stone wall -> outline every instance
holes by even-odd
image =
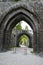
[[[40,25],[38,24],[39,27],[38,27],[38,30],[39,32],[37,32],[37,40],[36,40],[38,44],[37,44],[37,48],[39,51],[43,51],[43,1],[41,0],[41,1],[31,1],[29,0],[27,1],[27,0],[23,0],[19,2],[7,2],[5,3],[5,2],[0,2],[0,21],[1,21],[2,18],[1,16],[3,13],[5,13],[6,10],[9,10],[10,7],[14,5],[16,6],[17,3],[19,4],[20,2],[25,4],[27,4],[28,7],[31,6],[30,9],[32,12],[37,13],[37,19],[39,24],[40,23]],[[0,33],[0,35],[3,33]],[[0,22],[0,23],[2,23]],[[1,38],[0,39],[1,40]],[[0,44],[1,45],[1,43]],[[36,23],[36,22],[35,22]],[[36,25],[37,26],[37,25]],[[1,29],[1,28],[0,28]],[[38,40],[38,41],[37,40]],[[0,42],[1,42],[1,41]],[[35,42],[35,41],[34,41]],[[1,48],[1,47],[0,48]]]

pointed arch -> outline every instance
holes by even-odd
[[[14,5],[7,9],[1,16],[2,19],[0,21],[0,33],[2,36],[3,37],[0,36],[0,41],[2,45],[2,47],[8,48],[8,47],[10,43],[10,39],[9,39],[11,35],[11,33],[10,33],[12,29],[19,21],[24,20],[30,25],[34,32],[34,48],[37,52],[37,43],[38,45],[37,40],[38,42],[37,38],[37,34],[40,23],[39,19],[37,15],[37,13],[33,12],[32,13],[31,7],[26,5],[27,4],[17,4],[16,6]],[[36,47],[35,48],[35,46],[36,46]]]

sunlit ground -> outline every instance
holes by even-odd
[[[36,53],[31,53],[33,52],[33,48],[29,48],[26,46],[22,45],[21,44],[19,48],[14,47],[16,48],[13,48],[10,50],[6,52],[0,52],[0,65],[43,65],[43,57],[39,57],[41,56],[34,54]],[[32,31],[30,32],[33,33],[32,29],[29,27],[31,26],[29,26],[25,23],[23,22],[25,21],[22,21],[22,25],[21,23],[23,30],[25,27],[26,26],[28,26],[28,29]],[[26,25],[24,25],[24,24],[25,24]],[[14,31],[13,30],[13,32],[14,32]]]
[[[5,52],[1,52],[0,55],[0,65],[43,65],[43,58],[39,56],[34,54],[35,53],[31,53],[32,49],[25,47],[18,47],[20,48],[16,48],[16,52],[15,54],[15,49],[13,49],[9,51]],[[27,49],[27,50],[26,51],[26,49]],[[27,54],[26,55],[26,53],[27,53]]]

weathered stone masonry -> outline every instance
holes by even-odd
[[[17,30],[15,36],[15,43],[18,48],[19,44],[19,39],[22,35],[26,35],[29,39],[29,41],[27,45],[28,45],[28,47],[32,48],[33,40],[32,41],[33,36],[34,35],[30,33],[28,29],[28,31],[22,30],[18,31],[20,30]],[[14,35],[14,34],[13,33],[13,35]]]
[[[43,3],[39,2],[30,2],[26,1],[28,2],[24,1],[22,1],[17,3],[15,2],[16,3],[12,2],[13,3],[9,2],[5,2],[7,3],[1,2],[0,5],[1,5],[0,8],[0,51],[2,48],[6,48],[7,49],[10,44],[10,42],[11,32],[13,28],[19,21],[23,20],[27,22],[31,27],[33,30],[34,35],[33,36],[33,47],[34,51],[39,52],[43,52]],[[22,16],[22,17],[21,18],[21,16]]]

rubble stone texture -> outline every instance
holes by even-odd
[[[30,0],[32,1],[28,0],[23,0],[16,2],[12,2],[8,0],[7,1],[7,2],[3,2],[4,0],[3,1],[1,0],[0,3],[0,50],[3,48],[8,49],[10,44],[11,39],[10,41],[11,35],[11,31],[13,28],[19,21],[24,20],[30,25],[33,30],[34,35],[33,36],[33,48],[35,52],[43,52],[43,1],[42,0],[38,1],[39,0],[34,1]],[[8,2],[8,1],[9,1],[10,2]]]

